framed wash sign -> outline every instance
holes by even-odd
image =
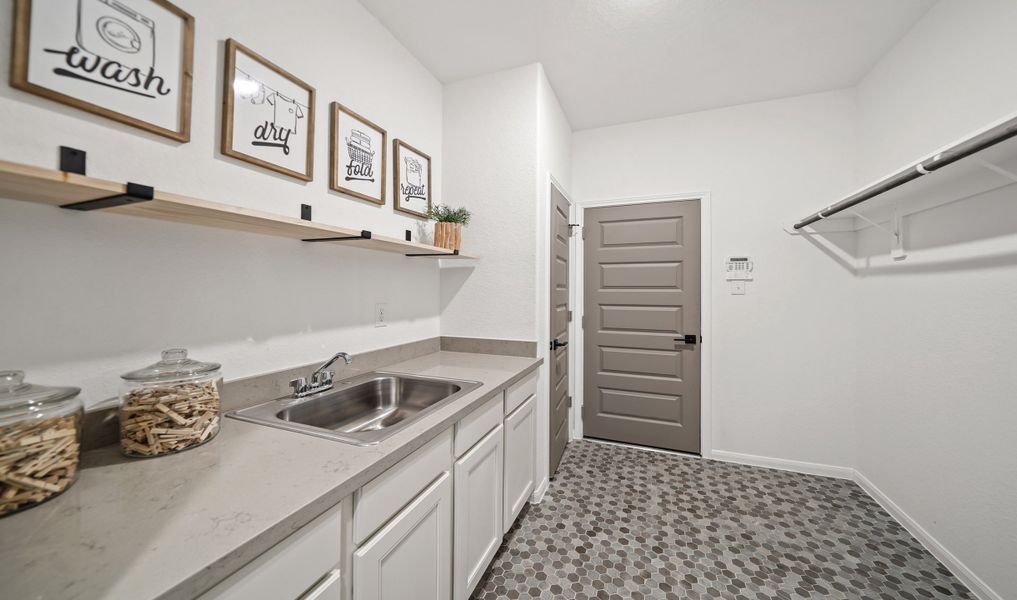
[[[429,156],[396,138],[393,143],[394,149],[393,157],[394,165],[395,210],[423,218],[428,218],[431,205],[431,161]]]
[[[223,154],[306,181],[312,181],[315,89],[251,50],[229,38],[226,43],[224,106],[222,123],[221,150]]]
[[[331,106],[331,133],[330,137],[331,159],[331,174],[330,189],[381,205],[385,205],[387,132],[369,120],[334,101]]]
[[[194,18],[166,0],[16,0],[11,82],[13,87],[183,142],[189,141],[193,53]]]

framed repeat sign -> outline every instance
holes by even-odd
[[[313,177],[313,145],[315,89],[258,54],[229,38],[226,43],[224,106],[222,122],[221,150],[223,154],[305,181],[311,181]]]
[[[421,218],[428,218],[431,207],[431,160],[429,156],[396,138],[393,143],[394,149],[393,158],[394,168],[395,210]]]
[[[189,141],[193,56],[194,18],[166,0],[16,0],[11,75],[11,86],[28,92],[183,142]]]

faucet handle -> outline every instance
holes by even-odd
[[[313,387],[324,386],[328,386],[332,384],[335,372],[326,370],[315,374],[312,378],[311,384]]]
[[[299,378],[294,379],[289,382],[290,387],[291,387],[296,395],[306,390],[307,386],[306,378],[302,377],[297,377]]]

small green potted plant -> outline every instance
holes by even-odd
[[[468,225],[472,214],[464,207],[453,208],[448,206],[439,204],[432,207],[429,211],[429,217],[435,221],[434,245],[451,250],[460,250],[461,236],[462,226]]]

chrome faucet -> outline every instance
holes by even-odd
[[[347,352],[338,352],[313,372],[310,377],[310,383],[305,377],[300,377],[289,382],[294,391],[293,398],[301,398],[333,388],[333,380],[335,373],[327,369],[341,357],[347,365],[352,363],[352,358]]]

